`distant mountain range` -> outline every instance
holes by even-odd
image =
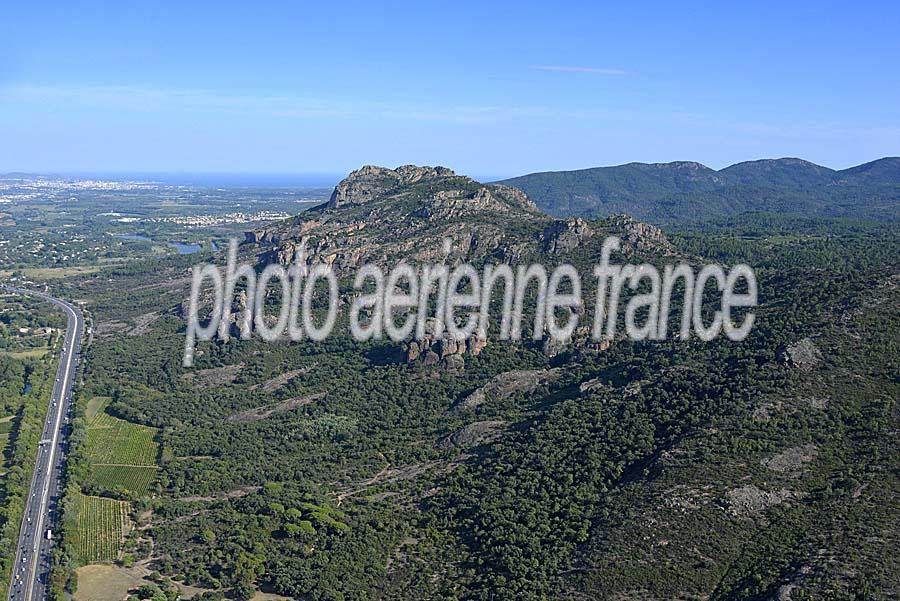
[[[717,171],[698,163],[684,161],[656,164],[636,163],[571,171],[533,173],[499,182],[521,189],[543,210],[554,216],[579,216],[600,217],[617,213],[626,213],[645,221],[667,224],[688,223],[731,216],[750,211],[762,211],[790,215],[857,218],[884,221],[900,221],[900,157],[888,157],[843,170],[834,170],[797,158],[768,159],[738,163]]]

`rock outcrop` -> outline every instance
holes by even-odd
[[[503,426],[506,423],[502,421],[478,421],[466,425],[454,432],[442,438],[435,443],[435,448],[442,449],[464,448],[473,446],[486,441],[494,435],[497,429]]]
[[[393,169],[370,165],[366,165],[359,169],[354,171],[337,185],[327,205],[331,209],[350,204],[364,204],[389,192],[401,186],[414,184],[431,179],[454,176],[454,171],[444,167],[421,167],[413,165],[406,165]]]
[[[597,340],[593,339],[592,328],[588,325],[577,326],[571,337],[567,340],[553,339],[546,330],[540,342],[540,349],[547,356],[552,358],[567,352],[599,352],[607,350],[612,345],[612,340],[604,336]],[[584,306],[575,307],[575,313],[583,316]],[[567,318],[561,318],[558,323],[565,323]],[[580,323],[584,322],[583,318]]]
[[[599,378],[592,378],[579,384],[579,391],[583,397],[595,392],[599,392],[608,389],[608,386]]]
[[[262,230],[245,232],[245,242],[253,244],[277,244],[279,240],[277,235],[270,231],[265,229]]]
[[[457,403],[450,409],[454,412],[462,412],[472,410],[489,401],[496,401],[505,399],[517,393],[532,393],[540,387],[553,381],[559,376],[559,369],[539,369],[537,370],[518,370],[501,373]]]
[[[641,222],[628,215],[617,215],[610,218],[610,223],[615,230],[621,231],[621,237],[625,245],[637,251],[672,252],[672,247],[661,229],[653,225]]]
[[[435,336],[433,332],[426,329],[426,334],[422,339],[409,341],[403,347],[407,364],[414,365],[434,366],[438,365],[451,369],[460,365],[466,355],[473,356],[477,355],[487,346],[487,339],[477,333],[464,340],[457,340],[445,334],[439,337]]]
[[[593,231],[583,219],[576,218],[565,220],[556,220],[541,232],[541,239],[543,246],[543,251],[554,255],[567,254],[579,246],[584,240],[589,238],[593,235]]]
[[[803,469],[805,465],[813,461],[818,456],[818,450],[815,444],[808,444],[806,445],[789,448],[771,457],[761,460],[761,465],[773,471],[781,473],[791,477],[797,477]]]
[[[307,264],[325,263],[339,272],[352,270],[365,263],[395,264],[400,258],[414,264],[444,262],[449,265],[475,261],[512,262],[536,249],[535,239],[529,231],[539,232],[550,220],[519,190],[506,186],[480,183],[443,167],[420,167],[408,165],[395,169],[367,166],[355,171],[336,186],[330,201],[288,220],[245,234],[245,244],[258,246],[260,263],[277,262],[285,266],[293,261],[301,240],[306,239]],[[444,251],[449,242],[450,253]]]
[[[781,354],[782,361],[787,365],[805,371],[810,371],[823,359],[820,351],[813,341],[809,338],[804,338],[797,342],[786,347]]]
[[[745,485],[729,490],[725,495],[725,503],[730,514],[737,516],[757,516],[769,508],[778,505],[787,500],[795,497],[795,493],[785,489],[769,492],[752,485]]]

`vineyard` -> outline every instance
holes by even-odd
[[[156,462],[159,452],[159,445],[154,439],[157,431],[153,428],[119,419],[102,411],[103,405],[95,405],[89,415],[87,434],[87,456],[91,467],[88,482],[94,484],[101,490],[137,496],[145,495],[149,493],[158,472]]]
[[[90,482],[105,490],[121,492],[127,494],[133,494],[141,496],[149,494],[152,485],[158,472],[158,468],[151,466],[105,465],[93,465],[89,478]]]
[[[92,464],[103,464],[149,466],[155,466],[159,448],[154,439],[157,430],[146,426],[131,423],[114,417],[105,413],[99,413],[89,422],[87,437],[87,452]]]
[[[66,539],[70,544],[73,551],[83,563],[102,561],[113,561],[117,558],[124,540],[127,524],[128,503],[106,498],[77,494],[70,498],[72,503],[68,511]]]

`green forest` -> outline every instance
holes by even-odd
[[[146,332],[98,334],[85,352],[85,372],[69,465],[69,499],[86,492],[130,502],[132,526],[115,561],[124,569],[147,565],[156,583],[136,596],[146,599],[190,585],[197,598],[251,599],[261,590],[294,599],[616,599],[768,599],[788,591],[793,599],[890,599],[897,586],[897,429],[900,236],[893,225],[755,214],[671,233],[673,252],[692,261],[747,262],[758,271],[760,297],[756,325],[746,340],[632,342],[617,339],[607,350],[572,347],[551,355],[540,344],[491,342],[478,356],[466,356],[462,368],[407,363],[400,345],[333,337],[321,342],[267,344],[257,339],[202,343],[194,369],[181,368],[184,322],[176,306],[184,287],[165,292],[175,309],[160,311],[160,290],[136,285],[149,272],[184,270],[185,258],[157,259],[112,272],[107,283],[94,276],[66,284],[60,291],[76,298],[91,289],[95,324],[155,313]],[[159,472],[152,484],[131,492],[99,486],[92,470],[87,402],[108,397],[102,415],[154,429]],[[459,409],[460,402],[506,373],[542,373],[537,386],[494,394],[474,408]],[[77,587],[75,569],[83,563],[67,536],[57,560],[57,593]],[[814,365],[792,365],[788,350],[805,339],[816,349]],[[599,241],[592,241],[566,257],[585,270],[598,258]],[[633,254],[629,261],[662,260],[653,250]]]

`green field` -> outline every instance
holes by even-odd
[[[156,462],[159,452],[159,445],[154,439],[157,431],[153,428],[122,420],[102,412],[109,399],[102,397],[95,397],[89,401],[85,411],[88,420],[87,439],[87,455],[91,468],[88,480],[104,491],[124,493],[131,495],[144,495],[149,493],[158,472]]]
[[[110,491],[115,491],[127,494],[147,495],[158,473],[158,468],[151,466],[104,465],[93,465],[88,480],[101,488]]]
[[[87,275],[99,271],[99,266],[70,266],[72,267],[34,268],[27,268],[22,270],[26,277],[37,280],[49,280],[82,275]],[[7,278],[11,276],[14,272],[10,270],[1,270],[0,276]]]
[[[41,358],[49,352],[49,348],[34,348],[34,349],[15,351],[2,351],[0,354],[17,359]]]
[[[102,561],[112,561],[117,558],[124,540],[129,504],[125,502],[99,497],[77,494],[72,501],[66,526],[67,530],[66,535],[74,552],[83,563]]]
[[[105,413],[98,413],[89,422],[87,434],[87,452],[90,462],[94,465],[105,465],[155,466],[160,446],[155,441],[156,430],[146,426],[131,423],[114,417]]]
[[[144,495],[149,493],[159,469],[156,464],[160,446],[154,439],[157,429],[122,420],[103,412],[111,399],[107,397],[94,397],[89,400],[85,408],[87,427],[87,455],[90,468],[84,484],[93,485],[102,491],[132,495]],[[113,561],[119,557],[128,527],[127,515],[131,505],[127,502],[105,497],[76,493],[67,512],[66,540],[70,542],[72,551],[81,563]]]
[[[102,412],[111,401],[111,397],[104,397],[98,396],[90,399],[87,403],[85,409],[85,418],[89,424],[95,418],[98,413]]]

